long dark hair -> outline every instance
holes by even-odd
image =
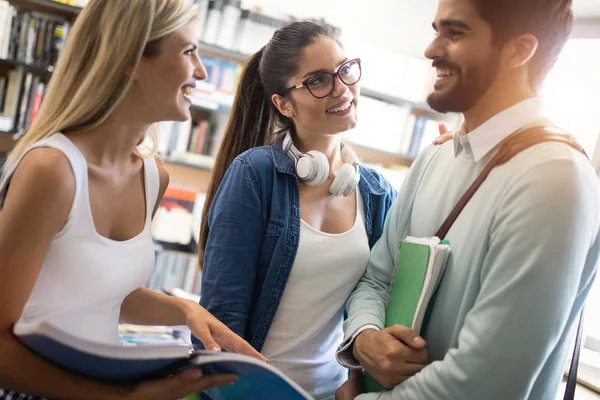
[[[305,48],[322,37],[328,37],[337,40],[332,29],[324,25],[303,21],[292,23],[276,31],[267,45],[250,57],[245,66],[240,79],[228,123],[215,161],[203,211],[200,233],[199,254],[199,264],[202,269],[205,248],[209,232],[208,215],[218,188],[228,168],[237,156],[250,148],[272,144],[280,133],[287,131],[294,131],[293,121],[280,113],[271,100],[272,94],[282,94],[287,88],[287,80],[297,72],[299,61]]]

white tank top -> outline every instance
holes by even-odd
[[[50,147],[59,150],[68,158],[75,177],[75,195],[66,225],[54,237],[36,282],[20,318],[27,322],[46,320],[67,328],[71,334],[93,341],[120,345],[118,330],[120,306],[127,295],[145,284],[151,275],[154,267],[154,253],[151,232],[151,217],[159,190],[159,177],[155,159],[151,157],[143,160],[146,206],[146,218],[143,231],[127,241],[115,241],[102,236],[96,231],[90,207],[88,183],[88,167],[84,156],[68,138],[59,132],[37,143],[26,151],[40,147]],[[0,184],[0,205],[4,197],[9,181],[22,156]]]
[[[354,225],[346,232],[339,234],[323,233],[301,220],[299,247],[279,306],[263,347],[262,352],[272,364],[281,370],[318,400],[333,399],[336,389],[347,380],[348,370],[336,362],[335,353],[343,338],[342,327],[345,303],[365,271],[368,262],[370,251],[365,225],[364,208],[362,197],[356,189],[357,209]]]

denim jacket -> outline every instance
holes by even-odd
[[[227,171],[219,187],[208,216],[210,230],[205,251],[200,304],[237,334],[245,339],[257,350],[261,351],[283,295],[299,244],[300,220],[299,188],[293,160],[282,150],[282,141],[278,140],[271,146],[253,148],[238,156]],[[380,238],[386,215],[397,194],[388,181],[372,169],[361,166],[359,187],[364,203],[365,221],[370,247]],[[192,338],[194,343],[199,344],[197,338]]]

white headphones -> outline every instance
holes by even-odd
[[[316,150],[312,150],[306,153],[300,153],[294,145],[290,135],[288,132],[284,137],[282,145],[283,149],[295,162],[295,169],[297,177],[309,186],[317,186],[323,184],[330,176],[328,159],[324,154]],[[342,143],[341,153],[344,163],[336,175],[329,189],[330,194],[337,196],[348,196],[354,192],[360,180],[359,165],[358,159],[352,150],[347,146]]]

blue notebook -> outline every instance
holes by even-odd
[[[269,364],[249,356],[225,352],[219,353],[196,349],[192,346],[183,344],[145,344],[117,346],[93,342],[77,337],[47,322],[37,323],[28,323],[18,322],[14,328],[14,334],[29,348],[40,356],[70,371],[93,378],[114,383],[131,384],[145,380],[165,377],[186,369],[197,367],[206,375],[222,372],[236,373],[239,377],[233,385],[216,388],[224,400],[252,400],[311,400],[312,397],[277,369]]]

